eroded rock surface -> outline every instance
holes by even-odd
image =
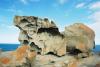
[[[100,60],[99,55],[94,55],[96,54],[92,52],[93,48],[95,48],[95,35],[94,31],[85,25],[81,23],[76,23],[67,27],[65,27],[65,31],[61,32],[60,32],[58,28],[54,22],[55,21],[51,21],[46,18],[42,19],[37,17],[31,16],[15,16],[14,21],[14,25],[20,29],[20,31],[18,39],[20,42],[21,46],[18,47],[15,51],[11,51],[7,53],[3,52],[0,53],[0,67],[35,67],[92,67],[99,66]]]
[[[77,54],[78,52],[81,53],[87,53],[93,49],[95,45],[94,40],[95,36],[94,32],[90,28],[83,24],[79,23],[77,23],[65,28],[65,31],[63,33],[59,32],[59,30],[57,26],[55,25],[53,21],[50,21],[46,18],[42,19],[37,17],[31,16],[16,16],[14,20],[15,26],[16,26],[20,29],[19,40],[21,43],[22,44],[33,45],[34,47],[37,51],[39,53],[43,55],[47,54],[51,52],[56,55],[59,56],[67,55],[65,54],[68,52],[73,53]],[[76,50],[76,53],[75,52]]]
[[[70,44],[74,44],[76,48],[84,52],[87,52],[89,49],[91,52],[91,49],[95,48],[95,42],[94,38],[95,40],[95,35],[94,31],[85,25],[84,24],[76,23],[67,27],[65,27],[64,35],[67,36],[65,37],[69,39],[67,39],[68,41],[68,47]]]
[[[22,45],[24,46],[20,46],[14,51],[2,52],[0,55],[0,67],[33,67],[34,65],[35,58],[37,53],[33,50],[30,49],[30,46],[26,45]]]

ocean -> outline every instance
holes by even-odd
[[[100,45],[96,45],[94,50],[92,51],[96,52],[100,52]]]
[[[20,45],[18,44],[0,44],[0,49],[2,49],[4,51],[9,51],[14,50]]]
[[[9,51],[14,50],[20,45],[18,44],[0,44],[0,49],[2,49],[4,51]],[[95,47],[96,48],[92,50],[95,52],[100,52],[100,45],[96,45]]]

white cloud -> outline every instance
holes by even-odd
[[[13,14],[22,15],[24,12],[21,10],[13,8],[10,8],[5,10],[13,13]]]
[[[90,15],[89,18],[89,19],[93,21],[95,23],[88,25],[95,31],[96,37],[95,36],[96,44],[100,44],[100,11],[96,11]]]
[[[1,20],[0,18],[0,43],[19,43],[18,40],[19,33],[19,29],[12,24],[10,24],[9,18],[8,18],[5,16],[0,16]],[[13,10],[12,9],[12,11],[13,11]]]
[[[13,25],[9,26],[6,27],[9,28],[11,30],[20,30],[18,28]]]
[[[27,0],[20,0],[23,4],[27,4],[28,3]]]
[[[90,11],[94,11],[92,13],[88,18],[94,22],[95,23],[88,25],[95,31],[96,37],[95,36],[96,44],[99,44],[100,46],[100,1],[96,1],[98,2],[95,2],[89,5],[89,7]]]
[[[26,5],[27,4],[29,4],[31,2],[39,2],[41,0],[21,0],[19,1]]]
[[[19,10],[11,8],[12,9],[7,9],[7,11],[12,11],[10,12],[19,13],[23,11]]]
[[[95,38],[95,42],[98,46],[99,43],[100,46],[100,23],[96,23],[98,22],[94,23],[89,25],[88,26],[95,31],[95,36],[96,34]]]
[[[0,43],[19,43],[18,40],[19,33],[19,29],[16,27],[12,25],[0,24],[0,30],[1,28],[0,33],[1,31],[0,36]]]
[[[39,2],[41,0],[29,0],[32,2]]]
[[[7,19],[7,17],[6,16],[2,16],[1,14],[0,19],[0,23],[4,23],[8,22]],[[2,25],[4,24],[0,24],[1,25]]]
[[[76,8],[79,8],[84,7],[85,3],[80,3],[76,5]]]
[[[13,30],[20,30],[18,28],[13,25],[12,25],[0,24],[0,28],[3,28],[8,29],[12,31]]]
[[[0,43],[19,43],[18,40],[18,33],[14,34],[0,34]]]
[[[95,22],[96,23],[98,23],[99,22],[100,24],[100,11],[95,11],[94,13],[89,16],[89,18]]]
[[[96,2],[89,6],[91,7],[88,8],[93,9],[98,9],[99,8],[100,10],[100,1]]]
[[[67,2],[67,0],[58,0],[59,4],[61,4],[61,5]]]

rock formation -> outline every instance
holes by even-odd
[[[66,36],[68,43],[67,41],[67,46],[72,46],[73,44],[74,48],[75,46],[77,50],[78,49],[83,52],[87,52],[93,50],[91,49],[95,48],[95,43],[94,38],[95,40],[95,35],[94,31],[90,29],[90,28],[83,24],[77,23],[74,24],[70,26],[66,27],[65,28],[64,35]]]
[[[16,16],[14,20],[14,22],[15,26],[16,26],[20,29],[19,40],[21,44],[23,44],[32,45],[37,51],[39,53],[42,55],[43,55],[47,54],[51,52],[56,55],[59,56],[67,55],[65,54],[68,52],[72,52],[76,50],[80,53],[84,53],[83,52],[87,53],[93,49],[95,45],[94,42],[95,35],[93,31],[88,27],[83,24],[79,23],[77,23],[65,28],[65,31],[63,33],[59,32],[59,30],[57,26],[55,25],[53,21],[50,21],[46,18],[42,19],[37,17],[31,16]]]
[[[14,51],[9,52],[8,55],[4,57],[2,60],[2,57],[3,53],[1,53],[0,62],[2,66],[0,67],[7,67],[3,65],[7,65],[11,67],[94,67],[98,65],[100,61],[100,60],[99,56],[92,52],[93,48],[95,48],[95,35],[94,31],[85,25],[81,23],[76,23],[67,27],[65,27],[65,31],[61,32],[59,30],[55,23],[51,19],[51,21],[46,18],[42,19],[37,17],[31,16],[15,16],[14,21],[14,25],[20,29],[19,37],[18,39],[20,42],[21,46],[20,46]],[[10,61],[9,58],[8,56],[10,56]],[[12,56],[12,60],[11,58]],[[14,57],[14,61],[13,59]],[[13,60],[13,64],[12,62]]]
[[[31,47],[27,45],[24,45],[19,47],[14,51],[4,52],[3,51],[0,55],[0,67],[32,67],[33,64],[34,66],[34,61],[36,56],[36,52],[33,50],[28,49]]]

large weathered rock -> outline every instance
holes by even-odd
[[[14,23],[20,30],[18,41],[19,39],[21,46],[19,46],[16,50],[8,52],[2,52],[1,50],[0,57],[0,67],[98,67],[100,62],[100,58],[99,55],[94,55],[96,54],[92,52],[92,50],[95,46],[94,39],[95,39],[95,35],[94,31],[90,29],[90,28],[85,25],[80,23],[76,23],[70,26],[66,27],[65,26],[65,31],[61,32],[59,32],[59,30],[57,26],[55,25],[53,21],[50,21],[46,18],[42,19],[37,17],[31,16],[16,16],[14,19]]]
[[[62,56],[66,54],[66,52],[68,52],[77,55],[75,54],[82,53],[87,53],[93,49],[95,45],[94,43],[94,39],[95,35],[93,31],[90,28],[83,24],[79,23],[77,23],[65,28],[65,31],[62,33],[60,33],[58,28],[57,27],[54,23],[53,21],[50,21],[46,18],[42,19],[37,17],[31,16],[16,16],[14,20],[14,24],[20,29],[19,40],[21,44],[33,45],[33,49],[34,47],[37,51],[39,53],[43,55],[47,54],[51,52],[54,54],[58,56]]]
[[[82,51],[83,52],[87,52],[92,50],[95,46],[95,42],[94,38],[95,40],[95,35],[94,31],[85,25],[81,23],[76,23],[67,27],[65,27],[65,31],[63,33],[67,39],[67,46],[71,46],[72,48],[72,46]]]
[[[49,21],[47,18],[43,19],[42,19],[35,17],[31,17],[33,16],[28,17],[22,16],[23,17],[17,16],[16,15],[14,22],[15,20],[15,24],[21,31],[20,30],[19,40],[21,43],[22,44],[27,44],[31,45],[30,44],[37,47],[41,49],[41,54],[46,54],[50,52],[54,52],[55,54],[62,55],[66,54],[66,45],[62,46],[61,44],[65,44],[66,40],[64,39],[62,33],[61,35],[58,29],[54,23],[53,21]],[[54,41],[56,42],[51,42]],[[58,44],[58,48],[57,46]]]

